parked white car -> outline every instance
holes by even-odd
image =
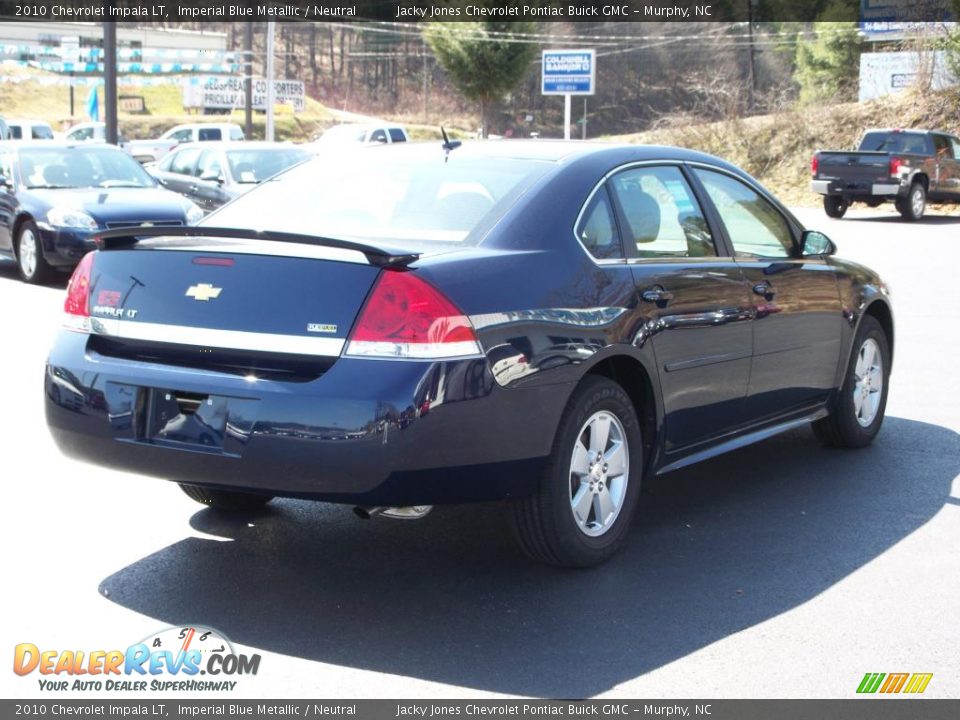
[[[409,141],[408,133],[403,126],[387,123],[357,123],[355,124],[342,124],[331,127],[315,139],[315,144],[322,145],[332,143],[347,144],[351,143],[372,144],[388,144]]]
[[[55,139],[55,134],[51,126],[48,122],[40,120],[24,119],[9,119],[5,121],[8,129],[10,139],[17,140],[51,140]]]
[[[121,133],[120,146],[141,163],[155,162],[166,156],[174,147],[191,142],[228,141],[236,142],[244,140],[243,130],[237,125],[230,123],[196,123],[175,126],[163,134],[158,140],[125,140]],[[64,134],[63,139],[72,142],[95,141],[104,142],[106,134],[104,122],[84,122],[72,127]]]

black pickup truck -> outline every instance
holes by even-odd
[[[960,139],[947,133],[923,130],[876,129],[865,132],[857,152],[839,151],[818,151],[813,157],[811,165],[813,176],[810,189],[823,196],[824,211],[831,217],[841,219],[852,202],[863,202],[872,208],[891,200],[905,220],[915,221],[922,217],[928,201],[940,203],[960,203]]]

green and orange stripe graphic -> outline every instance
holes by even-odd
[[[923,693],[933,677],[933,673],[872,673],[868,672],[864,676],[856,692],[862,694],[884,693],[888,694],[897,693],[919,694]]]

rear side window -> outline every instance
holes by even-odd
[[[189,142],[192,138],[192,131],[189,129],[180,129],[170,134],[168,139],[174,140],[176,142],[180,143]]]
[[[933,135],[934,146],[936,155],[941,158],[950,159],[954,157],[954,155],[949,138],[941,135]]]
[[[42,125],[34,125],[32,128],[32,139],[53,139],[54,137],[52,130],[50,127]]]
[[[231,127],[229,131],[229,136],[231,141],[243,141],[245,138],[242,130],[238,127]]]
[[[624,257],[622,245],[617,228],[613,208],[605,185],[599,189],[593,196],[582,214],[576,229],[577,237],[586,250],[596,259],[618,259]]]
[[[178,174],[189,175],[193,175],[200,152],[199,148],[190,148],[177,152],[170,163],[170,172]]]
[[[13,139],[22,139],[22,130],[20,126],[16,125],[9,126],[10,136]]]
[[[406,137],[403,130],[399,128],[390,128],[389,131],[391,141],[395,143],[398,142],[406,142]]]
[[[920,133],[898,132],[868,132],[864,136],[859,149],[863,151],[872,151],[894,153],[923,154],[930,154],[931,149],[927,141],[927,135]]]
[[[200,128],[198,132],[198,137],[199,141],[220,141],[222,138],[221,130],[218,128]]]
[[[386,131],[381,128],[375,130],[371,135],[368,142],[375,143],[387,143],[387,138]]]
[[[610,181],[610,187],[622,211],[625,242],[635,242],[637,256],[641,258],[703,257],[716,255],[712,237],[702,212],[680,169],[673,166],[636,168],[617,173]]]

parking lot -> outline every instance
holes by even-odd
[[[288,500],[276,501],[264,512],[231,519],[196,505],[171,484],[76,463],[61,456],[47,435],[40,398],[43,364],[62,306],[63,284],[36,288],[19,282],[13,265],[0,266],[0,297],[6,324],[2,366],[4,411],[0,416],[6,498],[2,508],[8,596],[1,646],[26,642],[58,650],[122,648],[171,624],[198,624],[218,629],[246,651],[263,655],[259,674],[239,684],[235,697],[443,697],[515,695],[562,697],[852,697],[865,672],[933,672],[926,697],[960,697],[960,376],[960,287],[952,271],[960,259],[960,217],[930,215],[918,224],[903,224],[891,208],[852,210],[845,220],[828,220],[819,209],[797,211],[804,222],[831,235],[843,256],[863,262],[882,273],[892,286],[897,334],[887,418],[875,445],[862,451],[825,450],[806,428],[651,481],[625,550],[601,568],[578,572],[552,570],[529,562],[517,551],[503,507],[492,505],[440,508],[421,522],[361,521],[348,508]],[[37,679],[2,675],[6,696],[39,697]]]

